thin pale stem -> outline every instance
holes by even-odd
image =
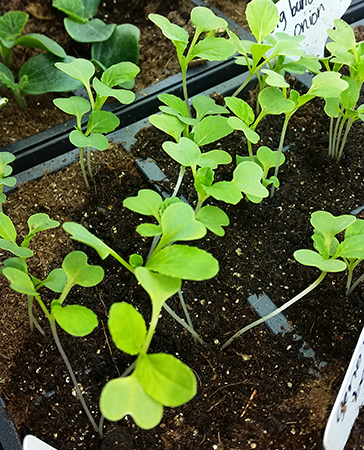
[[[185,302],[184,299],[181,289],[179,289],[178,294],[185,316],[187,320],[188,325],[193,329],[194,329],[189,313]]]
[[[334,121],[334,117],[331,117],[330,119],[329,136],[329,152],[328,152],[330,157],[334,157],[333,152],[333,139]]]
[[[249,330],[262,323],[268,320],[277,315],[286,309],[305,296],[315,288],[319,285],[324,278],[328,272],[322,272],[315,282],[313,283],[307,288],[299,294],[276,310],[260,319],[259,319],[243,328],[233,335],[221,348],[224,349],[237,338]]]
[[[86,414],[89,420],[96,432],[99,432],[99,428],[96,423],[92,416],[90,411],[86,404],[76,378],[67,356],[65,353],[58,336],[55,320],[51,317],[50,323],[53,336],[58,349],[64,361],[75,388],[79,399]]]
[[[191,333],[200,344],[205,346],[206,345],[204,341],[202,339],[196,332],[193,328],[192,328],[181,318],[168,306],[166,302],[163,304],[163,308],[179,323],[188,331]]]
[[[339,139],[338,134],[339,127],[342,119],[342,116],[339,116],[336,120],[335,129],[334,127],[333,141],[332,156],[335,157],[336,157],[335,149],[337,146],[337,140]]]
[[[337,138],[335,144],[335,150],[334,148],[335,157],[338,159],[340,144],[343,138],[343,129],[346,121],[345,118],[343,118],[340,123],[340,125],[338,131]]]
[[[93,174],[91,164],[91,149],[89,145],[87,148],[87,165],[89,174],[92,180],[93,177]]]
[[[253,77],[255,73],[256,72],[250,72],[248,77],[247,78],[242,84],[232,95],[232,97],[237,97],[240,93],[247,85]]]
[[[176,197],[178,194],[180,187],[182,183],[186,168],[186,166],[182,166],[181,165],[180,170],[176,184],[174,190],[172,194],[172,197]]]
[[[43,330],[36,319],[35,318],[32,310],[33,308],[34,296],[30,295],[27,295],[28,305],[28,314],[30,326],[30,330],[32,333],[34,329],[33,324],[41,334],[44,335],[44,331]]]
[[[89,189],[89,183],[88,181],[86,172],[84,164],[84,148],[79,148],[79,157],[81,169],[84,178],[85,184],[87,189]]]
[[[354,290],[364,279],[364,272],[352,285],[348,293],[349,296]]]
[[[285,117],[284,123],[282,129],[279,145],[277,156],[276,164],[274,174],[275,177],[278,177],[280,162],[283,146],[287,129],[288,128],[288,124],[292,114],[286,114]],[[273,184],[270,196],[272,198],[274,195],[275,191],[275,187]]]
[[[338,155],[337,157],[337,161],[341,161],[340,160],[342,156],[345,145],[346,144],[348,135],[350,130],[353,123],[353,119],[351,116],[347,122],[346,128],[344,134],[341,144],[340,150]]]

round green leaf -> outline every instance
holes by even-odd
[[[143,316],[131,305],[124,302],[114,303],[111,307],[109,313],[108,326],[113,340],[116,346],[122,351],[131,355],[136,355],[140,352],[146,337],[147,329]]]
[[[73,251],[66,256],[62,264],[62,267],[68,278],[68,283],[71,283],[71,285],[80,285],[85,287],[89,287],[94,286],[101,282],[104,276],[104,270],[99,266],[92,266],[87,263],[87,256],[84,252],[78,251]]]
[[[70,335],[81,337],[90,334],[98,325],[98,320],[96,314],[86,307],[78,305],[70,305],[63,307],[58,300],[52,301],[51,311],[60,327]]]
[[[124,416],[129,415],[133,418],[137,426],[144,429],[151,429],[158,425],[163,416],[163,406],[147,394],[137,378],[133,375],[128,377],[114,379],[108,382],[102,391],[100,398],[100,409],[105,418],[111,421],[117,421],[123,418]]]

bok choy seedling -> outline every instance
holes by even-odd
[[[305,249],[298,250],[294,252],[294,258],[301,264],[318,268],[321,272],[319,276],[311,285],[280,307],[271,313],[241,329],[222,346],[223,350],[235,339],[254,327],[270,319],[286,309],[308,294],[317,287],[329,272],[336,273],[348,269],[348,278],[346,290],[348,296],[364,277],[364,276],[359,277],[357,281],[352,284],[352,274],[354,269],[364,258],[364,220],[357,219],[352,215],[343,215],[336,217],[330,213],[325,211],[316,211],[311,216],[310,222],[314,228],[314,233],[312,237],[315,250]],[[345,230],[344,240],[341,243],[336,236]]]
[[[327,32],[332,41],[326,45],[331,55],[329,58],[322,59],[328,71],[339,72],[345,65],[349,70],[349,75],[342,78],[348,83],[348,87],[342,92],[340,96],[326,99],[325,112],[330,118],[329,141],[329,155],[339,161],[342,156],[349,132],[354,122],[360,119],[364,121],[364,105],[357,106],[364,79],[364,41],[357,43],[353,29],[344,21],[340,19],[334,19],[335,29],[328,29]]]
[[[119,420],[127,414],[131,415],[138,426],[148,429],[157,425],[161,420],[164,406],[175,407],[187,402],[196,394],[196,380],[192,370],[172,355],[147,353],[156,329],[162,307],[171,311],[165,301],[178,292],[181,286],[182,280],[205,280],[214,277],[219,269],[217,260],[210,254],[193,246],[178,243],[178,241],[190,241],[203,238],[207,231],[204,223],[196,218],[192,207],[177,198],[163,200],[155,191],[143,189],[136,196],[125,199],[124,204],[127,208],[144,215],[153,217],[157,223],[142,223],[137,228],[137,232],[144,237],[161,236],[148,259],[144,262],[141,255],[133,254],[127,261],[81,225],[74,223],[66,223],[62,226],[74,239],[95,249],[103,260],[110,255],[132,273],[150,297],[152,306],[152,317],[148,328],[140,313],[131,305],[123,302],[114,304],[110,310],[108,326],[115,345],[122,351],[136,357],[131,375],[114,379],[108,382],[101,393],[100,408],[106,418],[113,421]],[[198,335],[194,333],[195,337],[202,342]]]
[[[75,59],[70,64],[61,63],[57,63],[56,67],[62,72],[82,83],[86,89],[89,99],[73,96],[69,98],[59,98],[54,100],[54,104],[63,111],[76,117],[76,124],[75,129],[69,135],[70,142],[74,145],[79,148],[80,163],[86,186],[89,189],[89,183],[84,165],[83,154],[85,147],[87,150],[87,159],[88,171],[91,178],[93,177],[91,165],[91,147],[101,151],[107,150],[109,143],[104,135],[116,129],[121,121],[112,112],[101,110],[108,97],[115,97],[120,103],[129,104],[135,99],[135,94],[129,90],[116,88],[114,87],[133,80],[139,71],[139,68],[134,64],[130,62],[123,62],[113,65],[104,71],[100,80],[95,77],[95,68],[91,61],[83,59]],[[82,119],[90,110],[91,112],[88,117],[87,127],[85,131],[82,130]],[[91,83],[96,93],[95,98],[91,89]]]
[[[12,172],[12,168],[9,164],[15,160],[15,156],[9,152],[0,152],[0,212],[3,212],[3,204],[6,200],[6,196],[3,192],[4,186],[10,187],[14,187],[17,181],[15,177],[10,176]]]
[[[72,287],[76,285],[87,287],[96,285],[103,279],[104,271],[100,266],[90,266],[87,262],[87,256],[83,252],[75,251],[67,255],[62,264],[62,268],[51,270],[46,279],[42,281],[28,272],[27,258],[32,257],[34,252],[28,247],[31,241],[37,233],[60,226],[59,222],[52,220],[45,214],[41,213],[32,215],[28,221],[29,231],[19,247],[16,241],[17,235],[16,230],[10,218],[3,213],[0,213],[0,248],[11,252],[14,256],[2,261],[1,272],[10,282],[10,287],[15,291],[28,296],[28,312],[31,332],[36,327],[40,333],[45,334],[33,313],[34,298],[38,303],[49,322],[53,337],[59,351],[66,365],[81,403],[94,429],[98,432],[98,428],[85,402],[71,366],[62,346],[57,332],[56,323],[68,333],[74,336],[85,336],[91,333],[98,324],[97,316],[88,308],[76,304],[64,306],[64,302]],[[39,295],[41,287],[45,287],[61,296],[52,302],[49,310]]]

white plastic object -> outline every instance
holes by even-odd
[[[364,403],[364,328],[363,328],[339,392],[332,410],[325,430],[323,443],[325,450],[343,450],[350,434],[352,427],[361,407]]]
[[[35,437],[31,435],[26,435],[23,441],[23,449],[26,450],[56,450],[55,448],[47,444]]]
[[[301,43],[301,47],[306,53],[320,57],[324,57],[324,50],[327,38],[326,29],[333,28],[333,19],[341,18],[351,3],[351,0],[290,0],[280,0],[276,3],[280,16],[280,21],[276,31],[284,32],[290,35],[301,35],[305,36],[305,40]]]

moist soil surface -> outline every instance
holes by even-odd
[[[144,88],[175,74],[180,71],[173,44],[163,37],[162,33],[148,18],[148,14],[157,13],[166,16],[174,23],[191,30],[189,22],[190,12],[194,5],[188,0],[137,0],[130,2],[123,0],[107,0],[101,2],[96,17],[107,23],[130,23],[136,25],[140,30],[140,57],[138,63],[141,72],[136,76],[134,92],[141,92]],[[55,125],[70,119],[70,115],[65,114],[53,105],[53,99],[65,95],[61,93],[52,93],[25,97],[29,108],[21,109],[7,88],[0,88],[0,96],[8,98],[9,102],[0,112],[1,146],[9,145],[19,140],[50,128]],[[29,19],[22,34],[35,33],[43,34],[51,38],[61,45],[68,55],[89,59],[91,58],[90,44],[81,44],[72,40],[65,30],[63,22],[65,15],[57,9],[52,7],[52,0],[40,0],[36,2],[29,0],[0,0],[0,16],[9,11],[23,11],[29,14]],[[13,72],[15,80],[22,65],[30,58],[36,55],[40,51],[16,45],[13,50],[14,68]]]
[[[316,268],[300,266],[293,258],[293,251],[302,248],[312,248],[310,214],[317,210],[326,210],[335,215],[348,214],[364,204],[363,185],[362,123],[354,124],[341,163],[327,158],[328,122],[322,111],[322,102],[316,101],[299,110],[292,119],[286,141],[292,143],[280,172],[281,186],[273,198],[254,204],[242,201],[237,206],[220,204],[231,220],[224,237],[218,237],[210,233],[202,240],[193,243],[214,255],[220,263],[220,271],[214,279],[202,282],[183,282],[183,294],[196,330],[207,344],[202,346],[164,311],[149,351],[164,352],[177,356],[195,372],[198,385],[197,395],[187,404],[177,408],[166,408],[161,423],[150,431],[139,429],[129,416],[116,423],[105,422],[103,441],[94,432],[73,392],[69,375],[52,339],[49,326],[37,307],[35,313],[46,335],[29,332],[25,297],[10,290],[5,280],[1,278],[3,297],[0,308],[2,338],[0,350],[1,368],[1,391],[21,438],[30,432],[59,450],[92,449],[322,449],[323,431],[362,327],[363,309],[363,282],[348,299],[345,295],[346,273],[329,274],[315,290],[285,312],[291,328],[290,333],[273,335],[264,324],[250,331],[222,351],[221,347],[238,329],[258,318],[246,301],[250,295],[265,293],[279,306],[309,286],[319,275]],[[171,163],[160,147],[166,136],[156,129],[141,129],[131,153],[126,154],[120,144],[93,155],[93,166],[96,174],[90,190],[86,192],[78,164],[74,164],[63,171],[23,185],[8,197],[5,210],[15,223],[20,238],[26,234],[26,221],[32,213],[44,212],[60,222],[75,221],[82,224],[127,259],[133,253],[140,253],[145,259],[151,243],[150,239],[141,238],[135,231],[136,226],[147,219],[124,208],[123,200],[152,185],[139,175],[134,164],[135,157],[148,156],[156,160],[170,180],[176,179]],[[103,263],[94,251],[71,240],[61,227],[39,234],[31,243],[35,256],[29,260],[29,272],[43,280],[54,267],[59,267],[65,255],[76,248],[89,254],[89,263],[103,265],[106,278],[94,288],[73,288],[66,304],[78,303],[89,307],[98,315],[99,325],[92,334],[84,338],[71,337],[60,330],[59,335],[94,417],[99,418],[98,398],[105,382],[118,376],[132,363],[132,359],[115,348],[107,329],[108,311],[113,302],[127,301],[136,306],[148,322],[150,318],[150,301],[133,277],[109,256]],[[263,120],[257,130],[262,138],[259,143],[277,148],[282,120],[277,117]],[[246,144],[238,131],[212,146],[236,154],[246,154]],[[364,449],[363,419],[360,415],[345,449]],[[193,204],[195,200],[187,175],[180,192]],[[234,164],[217,171],[217,179],[230,179]],[[167,302],[180,316],[184,314],[176,296]],[[315,357],[305,358],[300,350],[302,346],[314,349]],[[53,297],[46,289],[41,295],[48,307]],[[174,186],[166,182],[164,188],[170,191]],[[317,366],[323,361],[327,363],[320,371]],[[302,340],[294,341],[295,335],[302,335]],[[9,256],[2,251],[1,260]],[[362,210],[356,217],[364,218]],[[355,278],[361,274],[359,265]]]

